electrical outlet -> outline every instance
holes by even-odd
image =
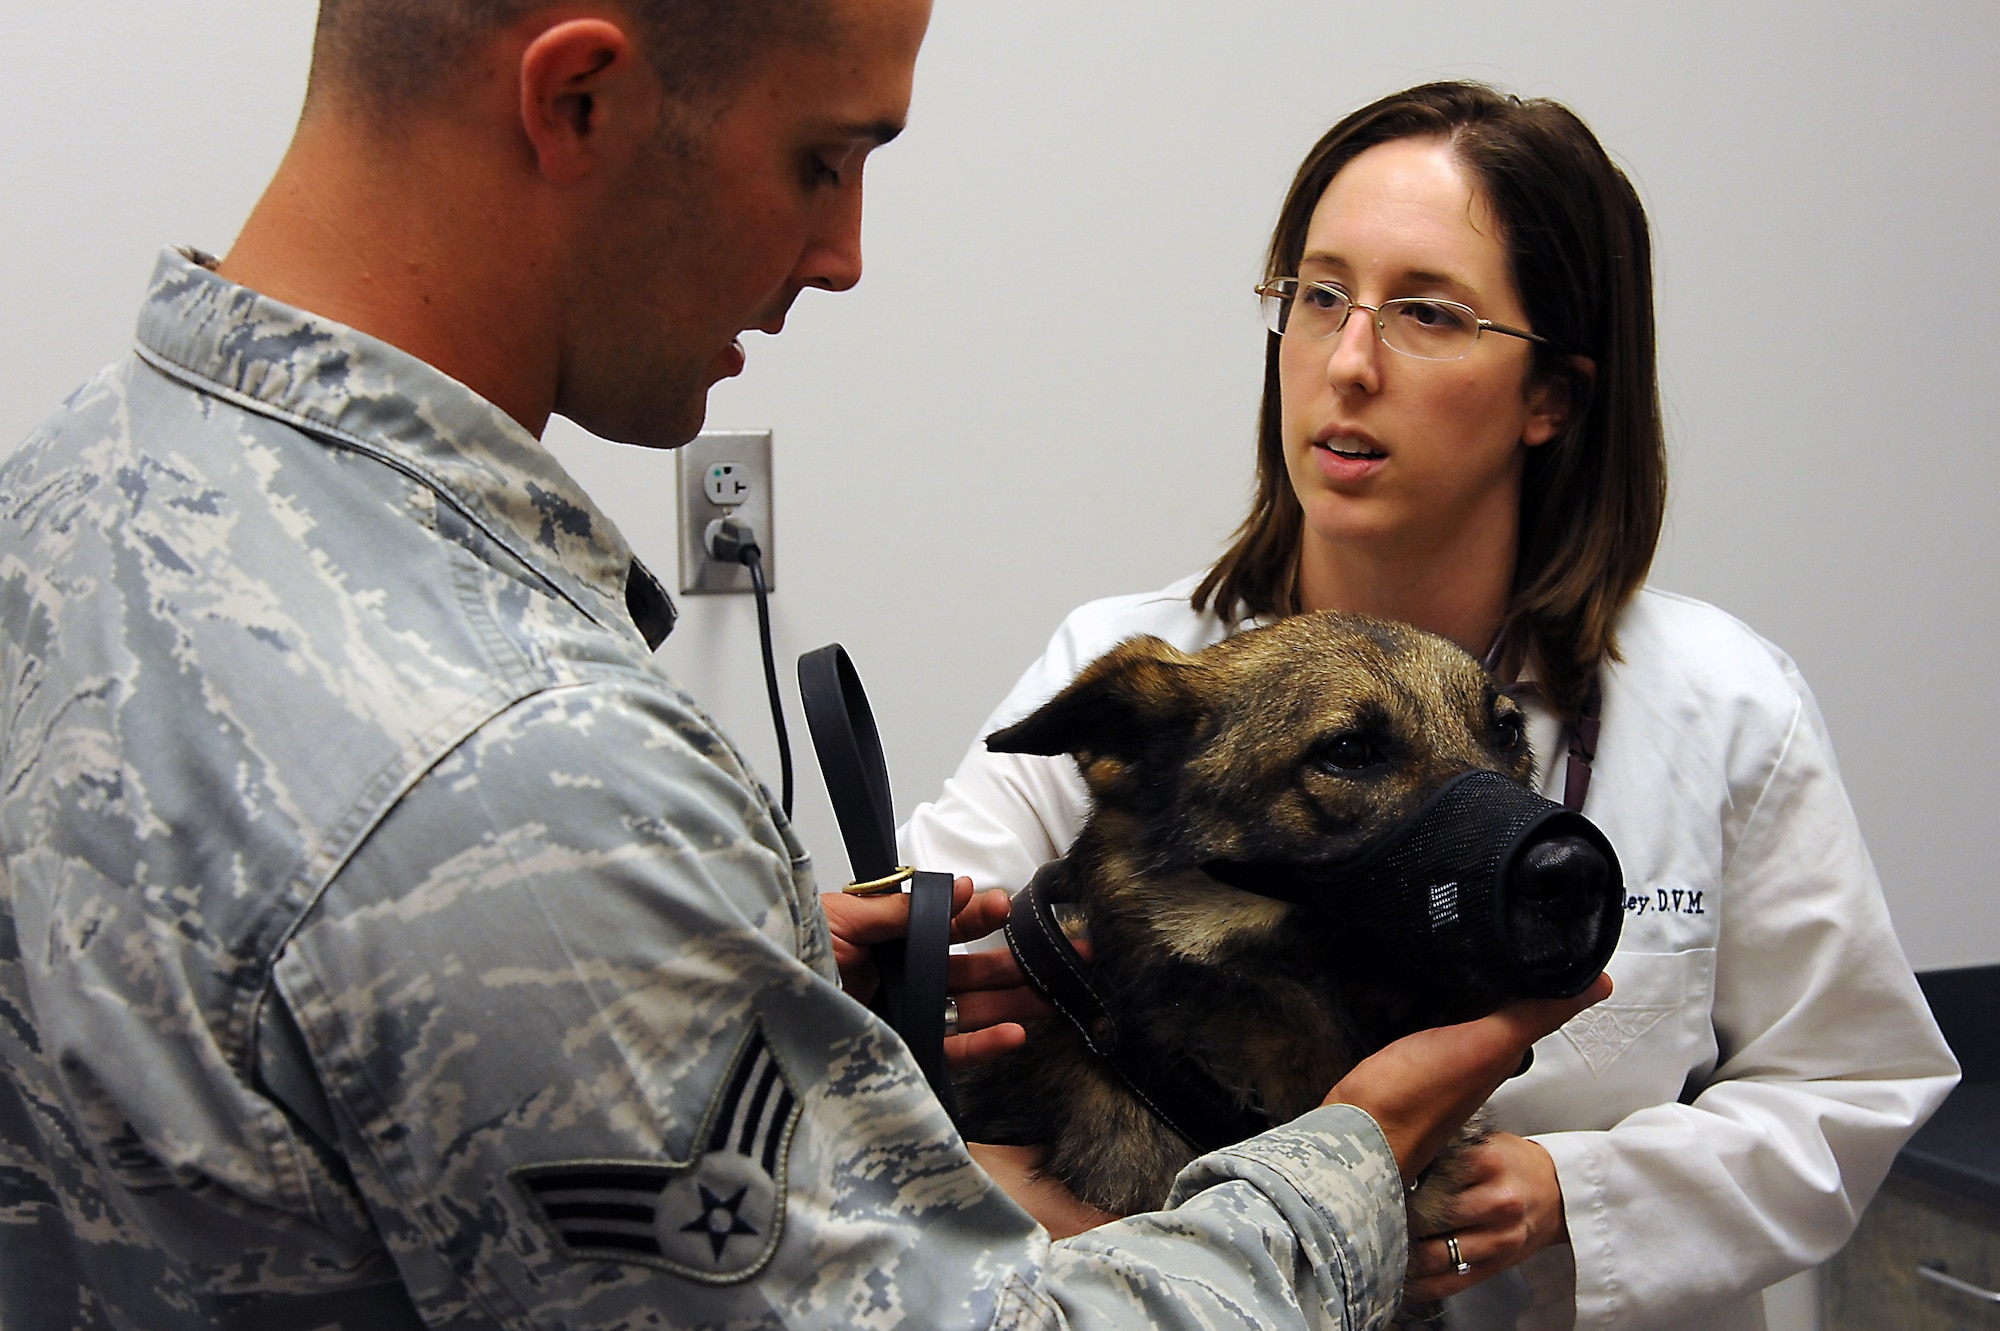
[[[735,508],[745,503],[753,488],[747,476],[748,467],[732,461],[711,463],[703,474],[703,492],[710,502],[718,507]]]
[[[736,563],[723,563],[710,557],[704,545],[704,533],[715,519],[731,511],[754,528],[768,588],[776,588],[772,492],[772,436],[770,431],[706,431],[677,450],[680,591],[683,595],[749,593],[754,590],[748,568]]]

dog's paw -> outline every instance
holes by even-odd
[[[1457,1136],[1443,1149],[1406,1197],[1408,1231],[1412,1236],[1437,1234],[1449,1228],[1456,1198],[1471,1182],[1470,1152],[1490,1136],[1483,1111],[1461,1128]],[[1406,1301],[1390,1324],[1392,1331],[1411,1331],[1443,1325],[1443,1303]]]
[[[1422,1175],[1419,1184],[1405,1198],[1411,1235],[1436,1234],[1448,1228],[1455,1199],[1471,1182],[1470,1151],[1487,1140],[1490,1134],[1482,1111],[1461,1128],[1454,1140],[1446,1145]]]

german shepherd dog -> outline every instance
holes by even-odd
[[[1214,865],[1347,862],[1407,823],[1447,781],[1479,768],[1525,784],[1534,766],[1521,709],[1455,644],[1407,626],[1354,615],[1315,612],[1241,634],[1190,657],[1156,638],[1133,638],[1101,657],[1036,713],[986,738],[990,751],[1075,756],[1093,799],[1093,813],[1062,864],[1055,913],[1065,934],[1090,939],[1093,986],[1116,996],[1121,1021],[1165,1061],[1194,1067],[1239,1104],[1281,1124],[1313,1108],[1359,1059],[1402,1034],[1487,1011],[1502,999],[1469,974],[1407,975],[1349,932],[1333,912],[1232,887],[1210,872]],[[967,1139],[1046,1146],[1044,1170],[1088,1204],[1120,1214],[1157,1208],[1197,1149],[1154,1114],[1069,1021],[1053,1017],[1031,1027],[1026,1047],[955,1079]],[[1413,1234],[1440,1229],[1453,1189],[1450,1156],[1482,1136],[1471,1127],[1410,1199]]]

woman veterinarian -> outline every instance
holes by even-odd
[[[1440,83],[1395,94],[1344,119],[1306,157],[1283,208],[1259,294],[1270,327],[1252,512],[1216,566],[1156,593],[1095,602],[1073,612],[981,733],[1021,718],[1117,641],[1148,632],[1190,651],[1291,612],[1341,608],[1402,620],[1453,638],[1508,680],[1525,680],[1543,794],[1581,805],[1618,847],[1629,892],[1612,998],[1539,1045],[1533,1068],[1494,1096],[1495,1136],[1447,1234],[1412,1235],[1410,1293],[1446,1297],[1453,1327],[1762,1327],[1761,1288],[1823,1259],[1840,1246],[1904,1140],[1949,1090],[1955,1071],[1899,949],[1813,698],[1788,657],[1712,606],[1642,587],[1662,522],[1665,487],[1646,222],[1635,192],[1586,127],[1561,105]],[[1017,887],[1068,847],[1088,809],[1073,760],[990,754],[976,742],[938,802],[920,808],[905,830],[907,863],[970,873],[979,886]]]

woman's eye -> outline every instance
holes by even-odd
[[[1452,306],[1432,301],[1411,300],[1399,305],[1399,312],[1405,320],[1426,330],[1447,331],[1468,326],[1464,315]]]
[[[1302,303],[1315,311],[1328,313],[1336,311],[1344,307],[1348,301],[1346,294],[1334,288],[1316,284],[1304,287],[1299,298]]]
[[[1518,748],[1525,738],[1523,721],[1520,716],[1511,714],[1495,718],[1493,725],[1493,740],[1495,748],[1502,752],[1511,752]]]
[[[1382,754],[1376,745],[1366,737],[1356,734],[1343,734],[1335,737],[1320,748],[1313,760],[1318,766],[1336,772],[1347,773],[1359,771],[1379,765],[1383,762]]]

